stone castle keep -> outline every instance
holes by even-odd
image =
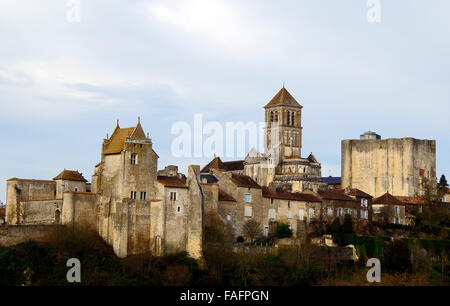
[[[355,224],[362,226],[376,217],[372,202],[380,207],[393,203],[393,211],[398,213],[391,222],[404,224],[408,222],[405,208],[416,194],[421,178],[436,178],[436,142],[409,138],[381,140],[379,136],[355,140],[343,140],[342,145],[342,189],[331,190],[322,178],[321,165],[312,153],[306,158],[302,157],[302,107],[286,89],[282,88],[265,107],[265,150],[262,154],[253,148],[244,160],[226,162],[217,157],[200,170],[200,166],[189,166],[187,176],[178,172],[178,167],[173,165],[158,171],[158,155],[153,149],[152,140],[145,134],[139,119],[135,127],[121,128],[118,121],[112,134],[103,139],[100,162],[96,166],[90,184],[79,171],[65,170],[51,180],[39,180],[12,178],[7,181],[6,223],[12,229],[36,225],[40,231],[46,226],[57,224],[67,225],[76,224],[95,230],[112,247],[117,255],[121,257],[148,252],[158,255],[186,251],[194,258],[201,259],[205,216],[210,212],[216,213],[223,222],[229,224],[235,237],[244,235],[243,226],[247,220],[255,220],[261,225],[264,236],[270,235],[277,222],[288,223],[297,239],[303,239],[319,222],[330,222],[349,213],[355,220]],[[26,231],[29,236],[33,231]]]

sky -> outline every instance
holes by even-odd
[[[171,151],[171,144],[176,136],[170,133],[173,123],[183,121],[192,125],[194,114],[202,114],[203,121],[234,122],[259,122],[264,120],[264,106],[284,85],[303,107],[303,156],[312,152],[322,164],[322,176],[340,176],[341,139],[356,139],[367,130],[375,131],[384,138],[412,137],[437,140],[437,174],[450,176],[450,85],[450,3],[446,0],[380,0],[380,22],[369,22],[367,16],[369,9],[366,0],[185,0],[39,0],[1,0],[0,5],[0,182],[0,200],[6,201],[6,180],[12,177],[42,179],[51,179],[64,169],[79,170],[89,180],[101,156],[101,144],[107,133],[111,134],[119,118],[121,127],[136,126],[138,116],[159,157],[158,169],[170,164],[177,164],[183,172],[189,164],[205,165],[211,158],[176,158]]]

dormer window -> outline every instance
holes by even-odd
[[[137,163],[137,154],[133,153],[131,155],[131,163],[132,165],[136,165]]]

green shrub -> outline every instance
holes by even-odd
[[[278,223],[277,226],[277,237],[280,238],[288,238],[292,237],[293,233],[292,229],[290,228],[289,224],[283,223]]]

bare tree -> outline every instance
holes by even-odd
[[[262,231],[260,223],[259,223],[256,221],[251,219],[247,221],[246,221],[243,226],[243,231],[244,235],[252,241],[252,242],[257,238],[262,235]]]

